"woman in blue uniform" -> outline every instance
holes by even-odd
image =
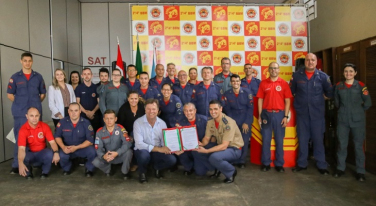
[[[349,132],[352,132],[355,150],[356,168],[357,173],[356,178],[359,181],[365,181],[365,156],[363,150],[363,145],[365,137],[365,124],[366,120],[365,115],[365,110],[369,109],[372,104],[370,96],[367,88],[363,82],[354,79],[357,73],[357,67],[353,64],[345,64],[344,69],[344,73],[345,81],[337,83],[335,90],[335,104],[338,109],[337,132],[338,141],[337,160],[337,169],[333,176],[338,177],[342,176],[344,173],[346,165],[347,149],[349,138]]]
[[[171,84],[167,83],[166,83],[162,85],[162,96],[158,98],[161,114],[160,113],[160,118],[166,122],[168,128],[174,127],[178,120],[179,121],[183,116],[182,107],[182,103],[178,96],[172,94],[173,89],[172,88]]]

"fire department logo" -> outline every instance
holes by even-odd
[[[279,59],[282,64],[287,64],[288,63],[290,58],[288,54],[284,53],[283,53],[279,55]]]
[[[294,56],[294,60],[301,58],[305,58],[305,56],[303,52],[298,52],[300,53],[296,53]]]
[[[43,132],[39,132],[38,134],[38,138],[41,139],[44,137]]]
[[[216,15],[216,19],[219,19],[225,16],[226,14],[226,12],[224,8],[223,7],[219,7],[217,8],[212,12]]]
[[[271,8],[267,7],[268,8],[264,8],[261,12],[261,14],[264,18],[264,20],[272,19],[274,15],[273,9],[272,11]]]
[[[248,40],[247,43],[248,47],[254,49],[258,46],[258,41],[254,38],[252,38]]]
[[[202,48],[207,49],[209,47],[210,43],[210,41],[206,38],[202,38],[204,39],[201,39],[199,43],[201,47]]]
[[[255,17],[257,14],[256,10],[252,8],[250,9],[248,9],[246,13],[248,17],[252,19],[255,18]]]
[[[202,18],[207,18],[209,14],[209,11],[205,8],[203,8],[199,10],[199,16]]]
[[[278,28],[279,32],[282,34],[287,34],[289,30],[289,26],[285,23],[283,23],[279,25]]]
[[[216,39],[214,43],[216,46],[218,50],[225,49],[227,45],[227,42],[225,38],[223,37],[219,37],[221,38]]]
[[[295,30],[296,35],[304,34],[306,30],[305,25],[302,23],[297,23],[299,24],[295,24],[293,28],[294,32]]]
[[[143,33],[145,29],[145,25],[142,23],[137,23],[135,27],[136,31],[139,33]]]
[[[162,25],[158,22],[153,22],[150,26],[150,30],[152,30],[152,33],[155,34],[160,34],[162,31]]]
[[[281,89],[282,91],[281,86],[277,85],[279,86],[276,86],[276,91],[281,91]]]
[[[118,131],[119,130],[115,131],[115,135],[119,135],[121,133]]]
[[[250,63],[253,65],[259,63],[260,59],[258,54],[256,52],[252,52],[247,55],[247,59],[249,62]]]
[[[159,38],[158,37],[154,38],[151,40],[151,44],[154,44],[156,48],[159,48],[157,49],[161,48],[162,42],[163,41]]]
[[[305,43],[303,39],[299,38],[295,40],[294,43],[295,47],[298,49],[302,49],[305,45]]]
[[[187,23],[183,25],[183,28],[184,32],[189,34],[192,33],[193,29],[193,25],[189,23]]]
[[[175,37],[171,37],[167,39],[167,44],[170,50],[171,49],[175,49],[179,47],[179,40]]]
[[[241,26],[237,23],[235,23],[231,25],[231,29],[233,33],[238,34],[239,34],[241,30]]]
[[[185,63],[189,64],[193,63],[194,59],[194,55],[191,53],[187,53],[183,56],[184,58]]]
[[[152,10],[150,12],[152,17],[154,18],[158,18],[159,17],[161,13],[160,9],[156,8],[152,8]]]
[[[268,37],[264,39],[262,43],[263,46],[264,44],[265,49],[268,50],[273,49],[275,44],[273,39],[269,37]]]
[[[13,79],[12,78],[8,81],[11,83],[13,83]]]
[[[210,54],[208,52],[204,52],[200,54],[199,59],[201,60],[202,64],[208,64],[206,65],[210,64],[212,58]]]
[[[247,30],[249,35],[254,34],[256,34],[258,31],[258,25],[254,22],[250,22],[252,23],[248,23],[246,27],[246,31]]]
[[[92,97],[96,97],[96,93],[92,93]]]
[[[301,9],[296,9],[293,13],[295,19],[301,19],[305,18],[305,12]]]
[[[242,60],[242,55],[238,53],[236,53],[232,55],[232,59],[235,64],[240,64]]]
[[[264,119],[263,122],[263,124],[267,124],[267,120]]]
[[[206,34],[210,32],[211,28],[210,24],[207,23],[207,22],[203,22],[198,25],[198,29],[200,32],[200,34]]]
[[[178,12],[176,8],[172,7],[171,7],[167,9],[165,13],[167,16],[168,14],[168,19],[173,19],[177,17],[178,16]]]

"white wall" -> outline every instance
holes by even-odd
[[[47,87],[51,85],[52,79],[51,56],[50,33],[50,0],[0,0],[0,51],[1,93],[2,110],[0,112],[0,162],[9,159],[13,157],[13,144],[5,138],[13,126],[13,120],[11,112],[11,103],[6,97],[7,86],[10,76],[21,69],[20,61],[20,55],[25,51],[30,51],[33,55],[34,64],[33,69],[43,75]],[[78,0],[52,0],[53,26],[53,52],[54,58],[64,62],[65,67],[67,74],[72,70],[80,70],[82,61],[81,38],[81,25],[80,4]],[[46,98],[42,103],[43,109],[43,121],[51,121],[51,113],[48,107],[48,102]],[[54,65],[60,65],[55,60]]]

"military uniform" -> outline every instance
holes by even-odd
[[[179,84],[174,84],[173,87],[173,94],[179,97],[183,104],[184,106],[187,103],[191,102],[192,97],[193,93],[194,85],[189,83],[187,83],[184,88]]]
[[[128,98],[129,91],[126,85],[121,83],[119,87],[120,88],[115,87],[112,81],[106,85],[103,86],[103,91],[99,98],[100,99],[99,104],[102,115],[107,109],[111,109],[114,110],[116,114],[122,105],[127,101],[127,96]]]
[[[231,78],[232,74],[231,71],[227,77],[226,78],[223,74],[223,72],[220,73],[216,75],[215,76],[213,80],[216,84],[220,86],[223,92],[225,92],[229,90],[230,89],[232,89],[231,82]]]
[[[160,118],[166,122],[168,128],[171,128],[175,126],[175,125],[178,121],[180,119],[184,116],[182,109],[182,105],[183,107],[181,100],[175,95],[171,94],[168,104],[166,104],[162,96],[158,98],[161,114],[160,113]]]
[[[129,91],[134,91],[141,86],[140,83],[139,79],[136,79],[135,82],[130,82],[129,78],[123,79],[125,78],[122,78],[121,83],[125,84],[128,88]]]
[[[156,79],[156,77],[154,77],[150,79],[149,84],[149,85],[155,89],[159,92],[161,92],[162,86],[163,84],[167,83],[167,79],[165,78],[162,79],[161,83],[159,83]]]
[[[69,116],[67,116],[60,120],[57,126],[55,134],[55,138],[61,138],[65,146],[75,146],[81,144],[87,140],[92,143],[94,143],[93,133],[94,134],[93,128],[88,120],[80,116],[78,123],[74,126]],[[59,152],[60,158],[60,164],[63,170],[67,172],[71,170],[72,163],[70,159],[78,157],[85,158],[89,161],[86,161],[85,166],[87,170],[92,172],[94,170],[94,166],[92,162],[96,156],[96,152],[93,146],[89,146],[83,149],[79,149],[72,153],[66,154],[61,148]]]
[[[135,90],[138,92],[139,96],[140,98],[141,96],[144,100],[151,99],[158,99],[161,95],[161,93],[156,89],[150,86],[146,89],[146,90],[145,94],[141,89],[141,87],[139,87]]]
[[[356,80],[354,80],[353,84],[349,87],[343,82],[338,83],[335,89],[335,94],[334,98],[336,107],[339,108],[338,113],[337,136],[338,140],[337,163],[337,169],[343,171],[345,170],[346,166],[347,149],[349,137],[349,133],[351,129],[353,135],[353,139],[355,148],[356,170],[357,173],[365,174],[365,156],[363,150],[363,144],[365,137],[365,122],[366,124],[365,110],[369,109],[372,105],[372,101],[367,88],[364,83]]]
[[[207,90],[203,82],[202,82],[197,85],[194,86],[192,98],[192,103],[194,103],[197,109],[197,113],[200,114],[205,115],[210,118],[209,109],[209,102],[213,100],[217,100],[222,102],[222,91],[220,87],[221,86],[219,86],[213,82],[211,82]]]
[[[258,91],[259,87],[261,81],[259,79],[252,77],[251,81],[249,83],[248,81],[245,76],[242,80],[241,78],[241,87],[246,88],[247,88],[251,91],[253,96],[256,96]]]
[[[228,141],[230,142],[226,150],[214,152],[209,154],[199,153],[199,157],[201,162],[206,165],[206,169],[207,168],[213,167],[218,170],[225,175],[226,178],[231,178],[235,171],[234,167],[231,163],[238,160],[241,155],[241,149],[244,145],[243,139],[240,131],[235,121],[231,118],[222,113],[222,120],[219,124],[217,129],[216,127],[214,119],[209,120],[206,127],[205,137],[212,137],[216,138],[218,146],[224,141]]]
[[[248,89],[244,88],[240,88],[238,96],[236,96],[232,88],[224,93],[225,102],[224,111],[227,115],[235,120],[237,124],[239,129],[241,132],[244,143],[244,147],[242,149],[242,153],[241,158],[234,163],[244,164],[249,150],[248,151],[249,140],[251,136],[251,132],[253,120],[253,98],[251,93]],[[244,133],[242,131],[242,126],[244,123],[248,125],[249,129],[248,132]]]
[[[173,81],[168,77],[165,78],[165,83],[169,83],[172,87],[174,84],[180,84],[180,82],[178,78],[174,77],[174,81]]]
[[[7,91],[8,94],[14,94],[14,100],[11,109],[14,120],[14,126],[13,128],[16,141],[14,149],[14,158],[12,164],[12,168],[18,168],[18,146],[17,142],[18,138],[18,133],[22,125],[27,122],[26,116],[25,116],[29,107],[33,107],[37,108],[40,114],[40,117],[42,117],[42,106],[40,96],[40,94],[46,94],[46,90],[44,81],[42,75],[32,69],[29,79],[27,79],[22,70],[12,75],[9,81]]]
[[[104,173],[109,174],[111,170],[111,164],[117,164],[122,163],[122,168],[121,170],[123,174],[127,174],[129,170],[130,166],[130,162],[132,158],[133,152],[131,148],[132,144],[131,140],[127,132],[124,127],[119,124],[115,124],[114,130],[110,133],[106,127],[102,127],[97,131],[95,141],[95,147],[97,156],[92,163],[95,166],[104,172]],[[115,157],[115,159],[109,162],[103,159],[103,156],[109,151],[114,151],[118,153],[118,156]]]
[[[311,138],[313,145],[314,155],[318,169],[327,169],[327,164],[325,158],[325,151],[323,141],[325,129],[325,100],[323,94],[329,98],[333,98],[333,89],[328,75],[319,70],[315,69],[314,73],[309,80],[304,67],[294,73],[292,78],[290,81],[290,85],[291,91],[294,96],[294,106],[296,113],[297,133],[299,144],[297,164],[299,167],[304,168],[308,166],[308,143]]]

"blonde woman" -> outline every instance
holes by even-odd
[[[76,102],[76,97],[72,86],[71,85],[66,83],[67,80],[66,75],[63,69],[59,68],[55,70],[53,81],[51,86],[49,86],[48,91],[48,95],[49,107],[52,113],[52,119],[54,123],[55,127],[60,120],[61,119],[68,115],[68,108],[70,103],[75,102]]]

